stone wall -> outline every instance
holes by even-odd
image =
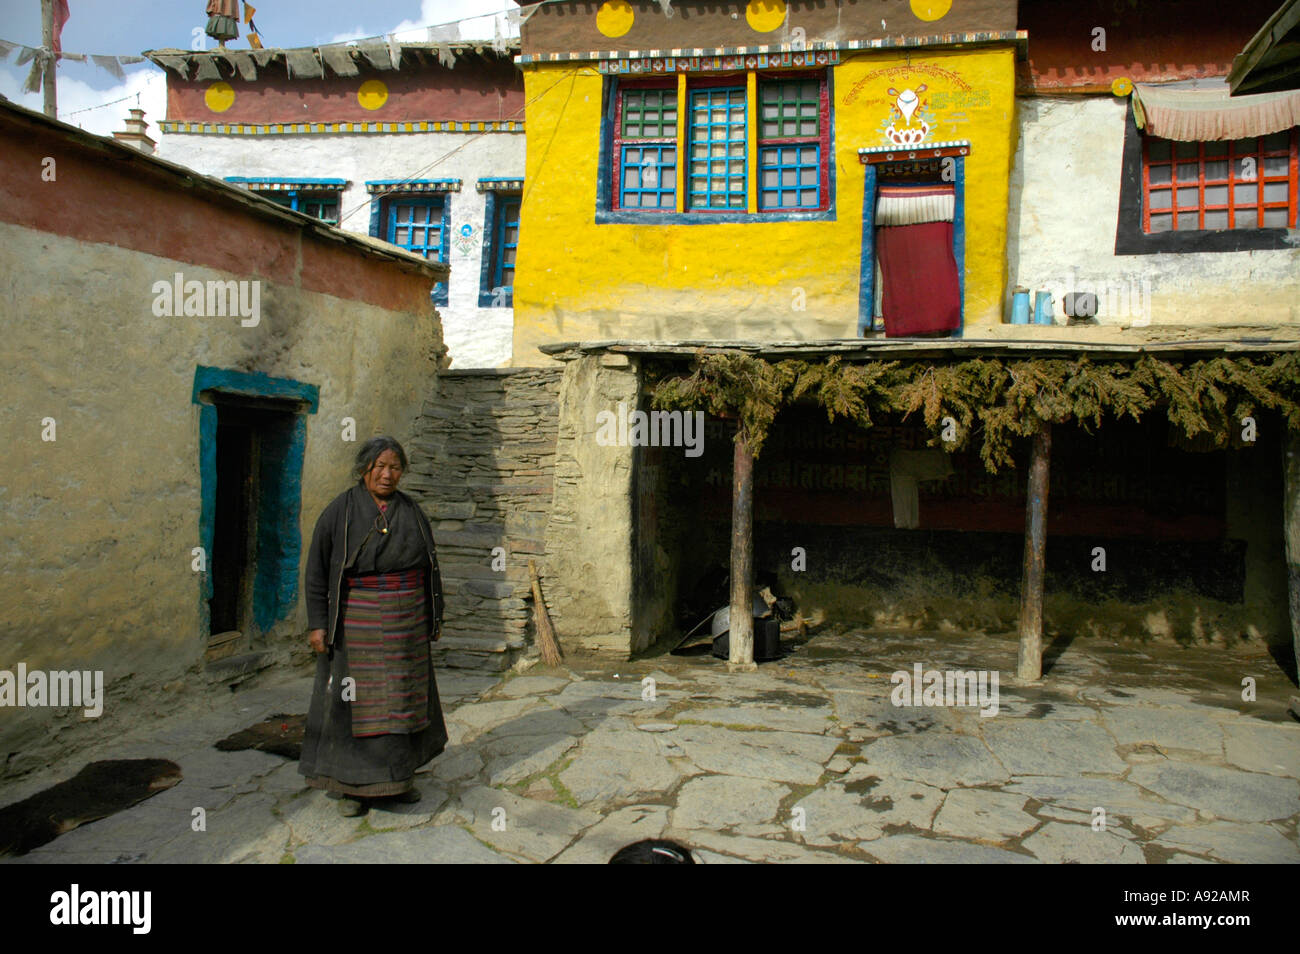
[[[446,599],[444,636],[439,645],[443,665],[497,670],[506,668],[533,643],[534,633],[528,560],[536,559],[549,604],[550,587],[544,559],[546,528],[551,515],[561,367],[545,369],[453,370],[441,374],[417,424],[408,449],[412,467],[402,487],[420,501],[433,523]]]
[[[639,367],[624,354],[583,355],[567,362],[560,387],[554,506],[546,531],[547,565],[555,582],[547,592],[548,603],[560,637],[587,650],[621,653],[625,656],[642,647],[633,638],[633,588],[636,526],[633,507],[635,446],[603,445],[596,439],[600,411],[615,412],[620,402],[635,408],[638,398]]]
[[[9,105],[0,104],[0,305],[6,323],[0,364],[6,410],[0,436],[14,463],[0,479],[0,572],[7,584],[0,598],[0,653],[5,669],[102,671],[106,700],[101,731],[112,732],[141,716],[151,692],[186,675],[202,662],[208,635],[202,556],[205,468],[211,477],[217,451],[203,440],[203,396],[195,391],[200,367],[252,379],[270,388],[290,383],[315,389],[315,413],[304,414],[301,471],[280,491],[300,501],[298,525],[285,530],[286,547],[273,570],[292,569],[278,611],[256,636],[260,650],[299,644],[308,622],[300,588],[306,547],[318,514],[346,485],[356,443],[345,439],[342,421],[350,418],[360,440],[380,431],[406,436],[444,353],[440,323],[428,296],[439,270],[396,250],[320,234],[309,222],[221,186],[187,180],[175,168]],[[45,764],[42,746],[63,745],[64,730],[84,720],[73,708],[6,708],[0,712],[0,754],[7,775]],[[158,286],[169,287],[179,273],[185,281],[259,290],[256,319],[160,308]],[[38,173],[45,157],[57,161],[57,177],[42,183]]]

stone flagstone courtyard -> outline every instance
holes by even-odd
[[[73,831],[10,863],[297,862],[605,863],[619,847],[642,838],[667,837],[684,843],[705,863],[1064,863],[1300,863],[1300,726],[1284,709],[1294,688],[1266,653],[1086,640],[1047,650],[1048,673],[1038,686],[1014,686],[1015,639],[947,633],[882,633],[842,628],[825,630],[754,673],[731,673],[713,657],[664,655],[633,662],[574,656],[560,669],[533,668],[499,678],[457,670],[438,672],[451,742],[417,778],[425,798],[415,805],[378,803],[360,818],[343,818],[325,795],[305,788],[294,761],[259,751],[219,752],[213,742],[276,713],[306,712],[311,680],[301,669],[234,692],[215,690],[193,706],[9,787],[7,804],[71,776],[90,759],[165,757],[181,765],[184,781],[128,810]],[[987,718],[973,707],[898,707],[891,700],[891,672],[925,670],[1000,670],[999,712]],[[1241,701],[1244,677],[1256,679],[1257,701]],[[191,830],[196,806],[206,811],[206,831]]]

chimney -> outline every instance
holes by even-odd
[[[144,118],[144,110],[137,108],[129,109],[130,117],[125,122],[126,129],[122,131],[117,131],[113,133],[114,138],[133,147],[146,154],[153,154],[156,146],[155,141],[149,137],[145,131],[148,125]]]

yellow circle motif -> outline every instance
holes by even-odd
[[[952,0],[910,0],[910,6],[913,13],[917,18],[923,21],[933,21],[941,19],[951,10]]]
[[[386,85],[381,80],[371,79],[362,83],[358,90],[357,97],[359,105],[363,108],[371,111],[379,109],[385,104],[388,97],[388,91]]]
[[[205,104],[213,112],[220,113],[229,109],[233,104],[235,97],[234,89],[227,82],[222,81],[211,84],[204,94]]]
[[[746,18],[751,28],[760,33],[766,33],[777,29],[785,23],[786,13],[786,5],[785,0],[749,0],[746,9]]]
[[[634,13],[630,4],[624,0],[606,0],[598,9],[596,16],[597,29],[604,35],[611,38],[616,38],[624,35],[631,29],[634,19]]]
[[[1131,80],[1127,77],[1119,77],[1112,82],[1111,87],[1113,95],[1120,97],[1128,96],[1133,91],[1133,85]]]

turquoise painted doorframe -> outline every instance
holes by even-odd
[[[864,190],[858,326],[858,337],[864,337],[871,328],[875,301],[875,214],[878,182],[877,165],[865,164]],[[965,268],[964,157],[951,157],[954,162],[954,194],[953,251],[957,269],[961,306],[961,325],[951,337],[959,338],[963,336],[965,311],[964,284]]]
[[[262,633],[289,614],[297,600],[298,576],[302,545],[300,527],[302,470],[306,435],[306,413],[316,413],[319,403],[319,387],[288,379],[198,365],[195,374],[191,401],[199,407],[199,458],[201,486],[199,541],[208,562],[214,551],[216,507],[218,407],[213,403],[213,395],[240,398],[262,398],[288,402],[283,409],[293,416],[263,459],[258,478],[264,490],[258,506],[256,553],[260,554],[253,569],[253,624]],[[210,636],[210,601],[213,595],[212,566],[208,563],[200,588],[200,637]]]

